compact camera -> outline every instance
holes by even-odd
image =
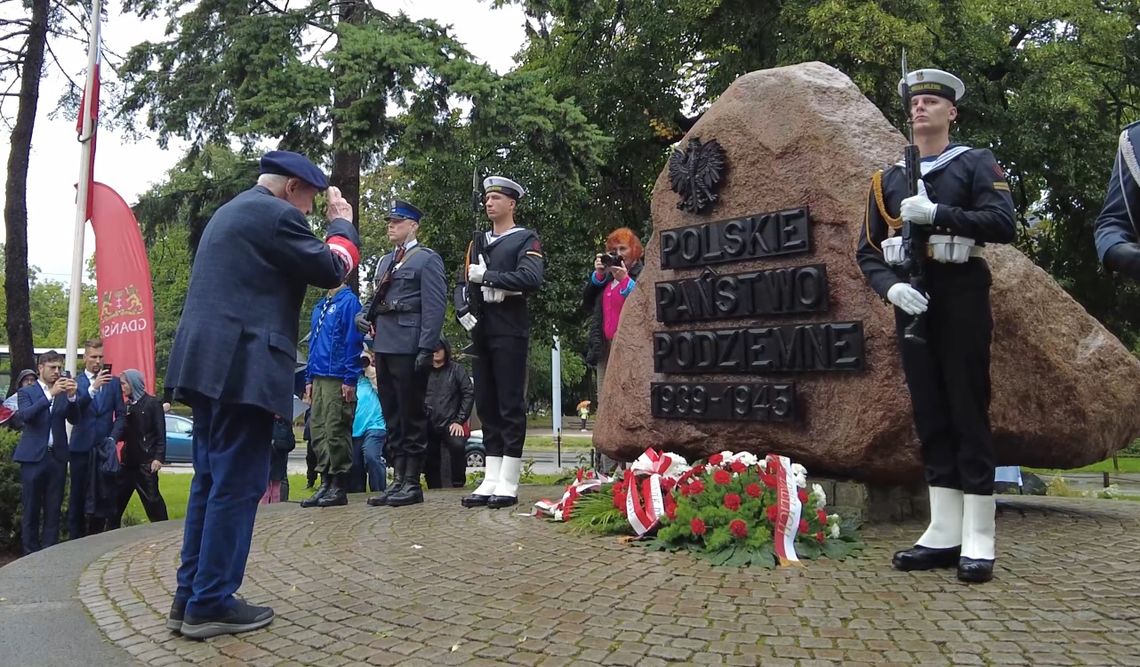
[[[600,259],[603,266],[606,267],[612,267],[610,266],[618,267],[623,265],[623,260],[617,251],[611,251],[602,255]]]

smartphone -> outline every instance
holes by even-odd
[[[72,375],[70,371],[68,370],[64,370],[62,371],[61,372],[61,377],[71,379]]]
[[[111,373],[112,375],[112,364],[107,363],[109,364],[104,364],[103,369],[106,372],[110,375]]]

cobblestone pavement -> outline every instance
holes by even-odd
[[[356,498],[348,507],[278,512],[259,519],[242,595],[253,603],[273,605],[276,621],[262,631],[198,642],[173,635],[162,626],[172,598],[181,531],[118,548],[95,560],[80,578],[80,597],[108,639],[150,665],[398,664],[655,665],[671,662],[747,665],[1140,665],[1140,503],[1036,498],[1017,501],[1026,515],[1007,509],[999,518],[999,567],[996,581],[976,587],[957,583],[952,571],[901,573],[889,569],[890,553],[918,536],[921,525],[873,526],[863,531],[869,547],[858,557],[844,562],[814,561],[802,569],[764,570],[713,567],[684,554],[651,553],[610,538],[574,536],[564,528],[507,510],[464,510],[458,506],[459,492],[431,492],[426,504],[407,508],[369,508]],[[524,501],[555,494],[555,489],[523,488]]]

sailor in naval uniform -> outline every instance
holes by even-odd
[[[1137,225],[1140,220],[1140,121],[1124,127],[1119,139],[1118,149],[1103,208],[1095,222],[1095,240],[1098,256],[1107,269],[1117,271],[1134,280],[1140,281],[1140,245],[1138,239]]]
[[[991,580],[995,551],[994,457],[989,418],[990,388],[990,348],[993,326],[989,296],[991,274],[981,252],[985,243],[1010,243],[1015,237],[1013,204],[1008,183],[990,151],[949,142],[949,132],[965,89],[960,79],[941,70],[923,69],[907,74],[911,95],[910,116],[921,161],[919,193],[910,197],[902,162],[873,175],[863,234],[856,253],[858,264],[873,289],[894,306],[901,361],[910,394],[930,498],[931,523],[913,547],[894,554],[893,566],[904,571],[956,566],[959,580],[977,582]],[[918,258],[925,270],[925,294],[911,286],[898,265],[898,234],[904,220],[930,233],[927,256]],[[927,319],[927,343],[904,340],[904,327],[920,313]]]
[[[486,474],[479,488],[460,502],[465,507],[507,507],[516,504],[522,452],[526,431],[526,406],[525,393],[530,327],[530,316],[527,299],[542,286],[545,262],[538,233],[515,224],[515,209],[525,190],[517,183],[504,177],[492,176],[483,181],[485,210],[493,229],[484,233],[481,249],[468,247],[465,271],[456,292],[456,308],[460,322],[472,337],[475,358],[473,364],[476,406],[482,423],[486,457]],[[471,312],[468,295],[477,288],[482,296],[482,309],[478,316]]]

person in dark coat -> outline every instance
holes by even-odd
[[[297,445],[292,423],[279,415],[274,415],[269,480],[266,490],[259,504],[265,504],[288,501],[289,494],[288,473],[288,455]]]
[[[0,421],[6,426],[16,431],[22,430],[23,426],[23,421],[19,415],[18,390],[26,386],[36,384],[38,377],[36,371],[29,369],[24,369],[18,374],[16,383],[17,391],[7,398],[0,409]]]
[[[909,73],[914,140],[919,150],[918,194],[913,195],[902,164],[874,174],[868,199],[865,232],[856,252],[857,263],[874,292],[894,306],[899,351],[911,401],[930,498],[930,523],[913,547],[895,553],[892,564],[898,570],[924,570],[956,566],[958,579],[969,582],[990,581],[995,557],[994,453],[989,416],[990,392],[990,349],[993,327],[990,299],[991,274],[981,248],[988,243],[1011,243],[1015,237],[1014,209],[1009,186],[991,151],[950,143],[949,133],[965,88],[959,78],[940,70],[926,69]],[[910,259],[923,264],[925,293],[911,285],[903,271],[901,233],[904,223],[930,233],[926,255]],[[906,336],[907,326],[918,316],[925,318],[926,341]]]
[[[438,343],[446,310],[447,286],[442,257],[416,239],[423,213],[409,202],[395,200],[387,216],[387,237],[395,248],[381,258],[374,275],[375,293],[356,318],[358,331],[371,336],[375,358],[377,389],[387,428],[389,459],[394,469],[394,482],[381,494],[367,500],[373,506],[404,506],[423,502],[423,494],[418,482],[425,462],[427,442],[427,418],[424,401],[432,353]]]
[[[126,413],[121,456],[120,489],[118,497],[118,507],[119,525],[132,495],[137,491],[148,519],[151,523],[168,520],[167,507],[159,489],[158,473],[164,463],[166,443],[165,428],[165,415],[160,399],[146,392],[145,381],[140,371],[131,368],[120,375],[122,385],[129,388],[130,394]]]
[[[592,313],[590,328],[588,333],[586,363],[595,367],[596,394],[600,399],[612,341],[616,334],[622,308],[636,285],[636,281],[644,266],[642,259],[643,249],[639,239],[631,229],[623,227],[609,233],[606,242],[606,253],[599,253],[595,257],[593,269],[583,289],[582,307],[584,311]],[[598,469],[609,474],[616,466],[617,462],[609,457],[596,452]],[[587,427],[583,418],[582,429]]]
[[[470,376],[462,365],[451,358],[451,348],[448,342],[442,338],[433,355],[433,366],[429,376],[425,401],[429,419],[428,434],[428,453],[425,474],[428,488],[441,488],[447,485],[461,489],[466,483],[466,441],[464,426],[470,416],[474,401],[474,387]]]
[[[1136,227],[1140,221],[1140,121],[1125,127],[1119,138],[1117,154],[1108,185],[1104,205],[1095,222],[1094,237],[1098,256],[1106,268],[1123,274],[1132,280],[1140,281],[1140,237]]]
[[[338,286],[359,262],[359,236],[351,221],[353,209],[336,188],[329,188],[326,240],[315,237],[305,216],[312,211],[315,195],[329,186],[326,175],[304,156],[284,151],[272,151],[261,157],[258,184],[220,207],[206,226],[195,257],[182,316],[174,338],[165,384],[175,388],[176,397],[193,408],[194,476],[188,501],[177,587],[166,626],[194,639],[257,629],[273,621],[272,608],[253,606],[234,596],[243,579],[257,505],[267,486],[274,414],[292,414],[299,315],[308,285],[329,289]]]

